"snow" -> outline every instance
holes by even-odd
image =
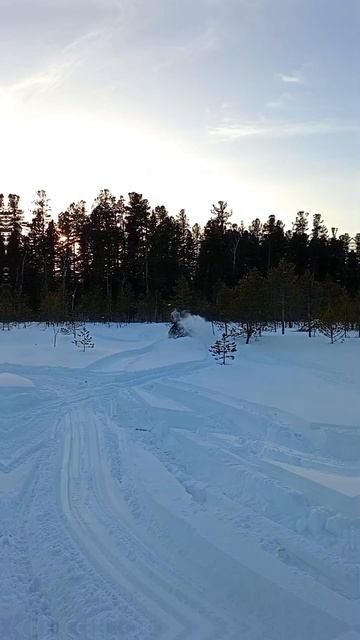
[[[167,398],[155,394],[151,392],[151,385],[148,385],[147,390],[141,387],[137,388],[136,392],[146,403],[152,407],[177,411],[191,412],[191,410],[183,404]]]
[[[301,333],[292,333],[290,350],[286,340],[281,341],[282,336],[270,334],[252,344],[250,350],[242,349],[235,363],[236,375],[233,367],[227,367],[220,379],[216,369],[210,372],[205,380],[201,373],[193,376],[190,381],[210,389],[219,391],[257,403],[294,413],[303,420],[346,425],[358,425],[360,413],[359,381],[360,377],[359,347],[357,338],[351,338],[345,343],[330,344],[326,339],[319,336],[311,339]]]
[[[301,476],[313,480],[338,492],[343,493],[351,497],[360,497],[360,476],[347,476],[334,473],[325,473],[312,468],[309,469],[296,467],[296,466],[278,462],[273,462],[277,465]]]
[[[0,332],[0,638],[14,639],[167,640],[360,640],[360,341],[353,336],[332,346],[322,337],[311,338],[291,330],[284,336],[272,333],[249,345],[239,343],[235,361],[226,367],[217,365],[207,351],[214,338],[211,325],[200,318],[189,317],[184,320],[193,337],[168,341],[166,325],[88,326],[96,347],[84,353],[73,346],[72,337],[59,333],[54,349],[52,328],[36,325]]]
[[[15,374],[9,373],[3,372],[5,373],[0,373],[0,388],[33,388],[34,386],[33,382],[29,379]]]

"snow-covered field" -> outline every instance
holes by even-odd
[[[240,345],[235,362],[224,368],[216,364],[206,350],[213,339],[210,325],[193,318],[194,337],[168,341],[166,325],[90,326],[96,348],[83,353],[72,345],[70,336],[59,335],[53,349],[53,329],[35,326],[0,333],[0,640],[360,640],[360,340],[354,337],[332,346],[322,336],[310,340],[303,333],[269,334],[251,345]]]

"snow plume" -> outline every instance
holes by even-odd
[[[207,344],[214,340],[213,339],[212,324],[200,316],[196,315],[186,314],[180,321],[181,327],[193,337],[198,339]]]

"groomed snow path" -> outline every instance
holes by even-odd
[[[265,336],[262,342],[240,348],[236,363],[222,369],[207,355],[207,329],[192,339],[167,341],[165,326],[134,326],[120,328],[90,327],[97,348],[84,354],[75,350],[69,337],[59,336],[57,349],[52,348],[52,331],[37,327],[0,332],[0,640],[360,640],[360,460],[359,374],[358,343],[329,346],[319,338],[310,347],[304,335]],[[314,385],[331,399],[324,415],[312,397]],[[352,408],[341,421],[335,410],[344,393]],[[284,389],[270,394],[275,377]]]

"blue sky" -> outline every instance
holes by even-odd
[[[360,100],[359,46],[360,0],[52,0],[0,0],[0,135],[6,154],[2,154],[2,192],[20,192],[28,209],[35,189],[47,188],[55,211],[84,196],[90,203],[100,188],[107,186],[118,194],[134,190],[142,191],[153,205],[164,202],[172,213],[185,206],[192,221],[206,222],[212,202],[225,198],[234,212],[234,222],[275,213],[290,224],[299,209],[322,213],[328,225],[355,233],[360,230]]]

